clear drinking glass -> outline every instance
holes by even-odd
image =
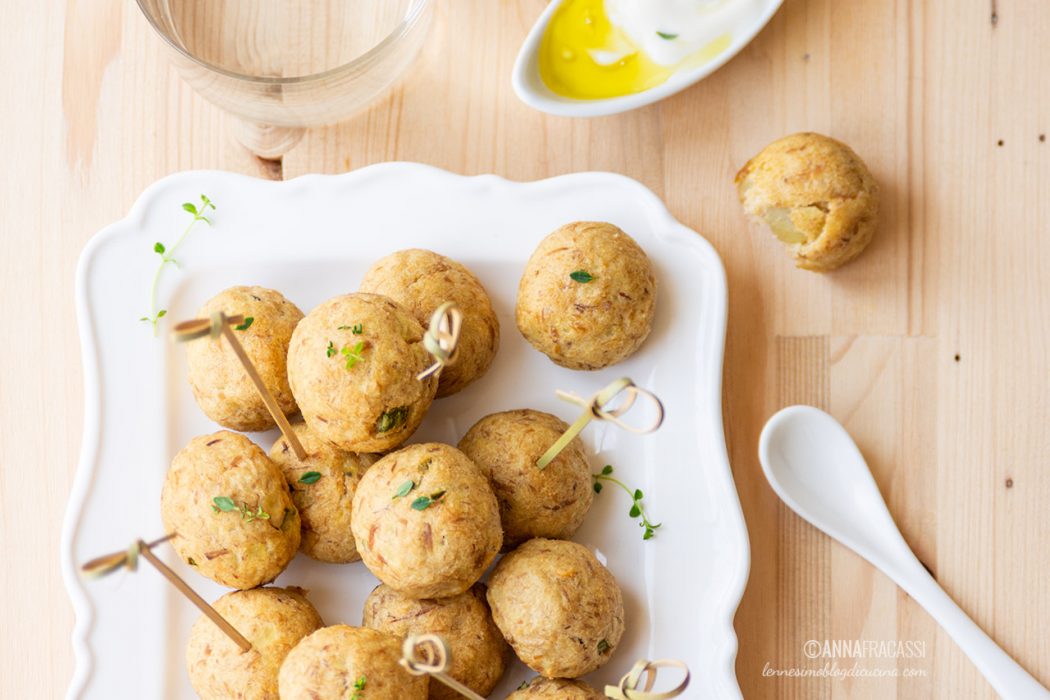
[[[403,74],[418,54],[428,30],[432,12],[432,0],[137,0],[139,7],[165,43],[181,76],[206,99],[244,120],[238,136],[255,154],[272,158],[288,150],[301,138],[304,128],[339,122],[372,102]]]

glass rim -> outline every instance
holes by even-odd
[[[136,0],[136,4],[152,28],[168,47],[195,64],[207,70],[233,79],[250,83],[269,85],[290,85],[301,84],[325,79],[339,73],[348,72],[358,67],[369,64],[379,55],[385,52],[408,32],[423,16],[423,11],[432,0],[410,0],[411,4],[400,22],[372,48],[348,62],[336,66],[320,72],[288,77],[272,77],[244,74],[221,67],[200,58],[174,42],[171,36],[159,26],[152,13],[148,11],[144,5],[147,0]]]

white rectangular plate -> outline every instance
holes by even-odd
[[[668,417],[659,432],[641,437],[595,422],[582,435],[595,471],[610,462],[626,482],[644,490],[648,513],[663,525],[654,539],[643,543],[637,521],[628,518],[629,499],[616,489],[604,489],[575,539],[601,552],[625,592],[627,634],[609,664],[588,679],[597,686],[617,680],[637,658],[674,658],[686,660],[694,675],[687,698],[739,698],[734,669],[736,644],[733,621],[749,568],[748,539],[725,450],[721,412],[721,377],[727,302],[724,272],[717,254],[703,238],[674,220],[657,197],[634,180],[607,173],[581,173],[530,183],[514,183],[493,176],[461,177],[422,165],[392,162],[337,176],[311,176],[275,183],[222,172],[188,172],[167,177],[147,189],[125,219],[106,228],[89,243],[79,262],[76,287],[87,401],[83,448],[65,523],[60,557],[77,618],[73,641],[77,660],[70,698],[192,698],[182,659],[189,628],[199,614],[149,568],[85,583],[76,573],[78,562],[162,533],[158,497],[169,460],[191,437],[217,429],[196,407],[185,378],[184,351],[165,339],[172,320],[189,319],[204,301],[231,284],[255,284],[278,289],[306,311],[328,297],[355,290],[365,269],[380,256],[408,247],[426,247],[463,262],[478,275],[493,299],[502,327],[502,345],[490,373],[462,393],[436,402],[413,441],[435,440],[454,444],[479,417],[498,410],[527,407],[554,413],[571,422],[579,409],[554,397],[555,387],[587,396],[614,378],[627,375],[662,398]],[[520,272],[541,237],[573,220],[610,220],[632,235],[653,259],[659,284],[656,321],[651,337],[630,360],[600,372],[578,372],[558,367],[528,345],[515,328],[513,311]],[[305,586],[327,623],[360,623],[362,601],[377,582],[362,564],[326,565],[298,556],[276,584]],[[156,338],[139,318],[147,312],[149,285],[158,260],[153,243],[172,243],[189,220],[181,205],[203,193],[217,204],[212,227],[199,224],[176,254],[181,267],[167,269],[159,289],[160,304],[169,311]],[[210,601],[225,592],[184,565],[165,547],[163,556]],[[502,698],[532,673],[516,662],[492,697]],[[275,434],[254,435],[267,450]]]

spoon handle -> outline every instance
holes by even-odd
[[[903,589],[931,615],[966,654],[995,690],[1005,700],[1050,700],[1050,692],[1025,670],[987,635],[948,595],[908,549],[909,558],[891,563],[884,569],[896,582]]]

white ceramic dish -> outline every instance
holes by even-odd
[[[756,36],[778,10],[784,0],[762,0],[761,9],[733,34],[731,43],[723,52],[710,61],[691,69],[678,71],[665,82],[646,91],[612,98],[598,99],[574,99],[557,94],[548,88],[540,76],[538,55],[543,36],[551,17],[565,0],[552,0],[528,34],[517,56],[512,73],[512,83],[516,94],[524,103],[540,111],[559,116],[590,117],[616,114],[651,104],[677,93],[708,76],[730,60]]]
[[[179,204],[205,193],[217,204],[213,227],[195,229],[177,254],[182,270],[166,272],[159,295],[171,321],[189,317],[205,299],[232,284],[258,284],[279,289],[306,310],[328,297],[355,289],[366,267],[384,254],[406,247],[429,247],[466,263],[491,293],[502,324],[502,347],[490,374],[463,393],[437,402],[413,441],[432,439],[455,443],[475,420],[493,411],[530,406],[572,419],[579,409],[554,398],[555,386],[586,395],[617,376],[630,376],[662,397],[668,418],[658,433],[640,437],[594,422],[582,435],[596,471],[611,462],[623,479],[645,490],[647,510],[663,525],[654,539],[644,543],[625,494],[611,488],[603,490],[576,539],[600,551],[625,590],[628,633],[610,663],[590,679],[597,684],[617,680],[637,658],[680,657],[690,665],[694,680],[687,697],[736,698],[734,614],[745,585],[749,565],[748,540],[725,449],[720,411],[727,286],[719,257],[704,239],[674,220],[656,196],[635,181],[611,173],[580,173],[532,183],[512,183],[493,176],[460,177],[419,164],[382,164],[338,176],[312,176],[276,183],[220,172],[182,172],[155,183],[139,199],[128,216],[94,237],[81,256],[76,283],[86,398],[83,450],[64,526],[61,554],[63,571],[76,613],[76,669],[69,698],[193,698],[184,670],[183,653],[188,630],[198,614],[148,567],[93,582],[79,580],[76,563],[162,533],[158,496],[170,457],[193,436],[217,429],[198,411],[185,380],[184,351],[162,337],[155,338],[141,322],[155,262],[154,241],[171,242],[187,222]],[[654,260],[661,287],[653,334],[636,356],[613,368],[591,374],[558,368],[524,341],[514,326],[513,307],[520,270],[537,242],[558,225],[577,219],[610,220],[634,236]],[[305,586],[327,622],[359,623],[362,602],[376,581],[362,565],[326,566],[299,556],[276,583]],[[192,572],[165,548],[159,551],[209,600],[224,590]],[[531,673],[516,663],[492,697],[501,699]],[[268,449],[273,434],[254,436]]]

